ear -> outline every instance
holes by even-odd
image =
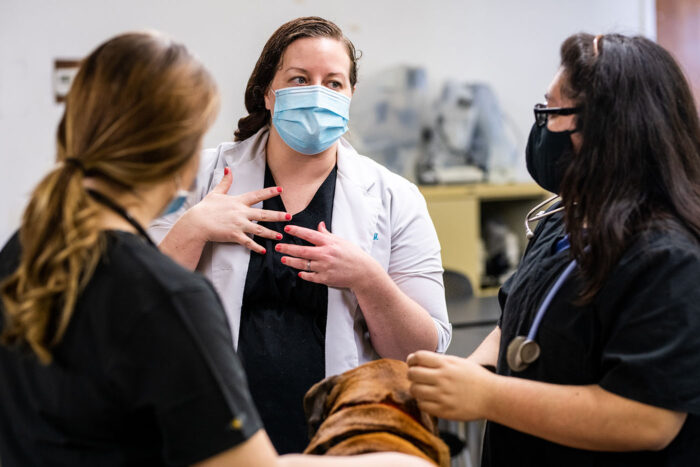
[[[326,416],[326,402],[329,394],[335,385],[339,375],[334,375],[323,380],[312,386],[306,394],[303,402],[305,415],[307,420],[309,432],[309,439],[313,437]]]
[[[269,88],[265,91],[264,96],[265,109],[266,108],[272,114],[274,107],[275,100],[274,96],[274,92]]]

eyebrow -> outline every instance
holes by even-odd
[[[308,71],[306,69],[298,67],[290,67],[285,70],[285,72],[290,71],[298,71],[303,73],[308,74]],[[344,77],[344,75],[340,72],[331,72],[326,75],[326,77],[335,76],[339,76]]]

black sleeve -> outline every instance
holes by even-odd
[[[169,465],[188,465],[220,453],[246,440],[261,429],[262,425],[249,393],[244,371],[234,350],[226,316],[215,292],[205,280],[200,278],[189,290],[176,293],[162,301],[162,308],[149,310],[142,315],[130,334],[129,340],[112,360],[109,371],[118,392],[131,410],[152,411],[160,430],[163,442],[163,457]]]
[[[678,411],[700,414],[700,288],[697,283],[700,276],[700,259],[696,251],[672,247],[641,250],[630,260],[620,264],[605,289],[601,290],[599,301],[602,311],[601,316],[614,317],[613,321],[603,327],[607,330],[603,346],[601,387],[616,394],[647,404]]]

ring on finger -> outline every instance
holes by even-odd
[[[307,260],[306,269],[307,272],[310,272],[311,270],[311,260]]]

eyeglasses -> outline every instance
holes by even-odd
[[[571,115],[578,113],[582,110],[582,107],[571,107],[567,108],[563,107],[556,107],[550,108],[543,104],[539,103],[534,106],[534,111],[535,119],[537,126],[541,127],[547,124],[548,116],[551,115],[560,115],[564,116]]]

